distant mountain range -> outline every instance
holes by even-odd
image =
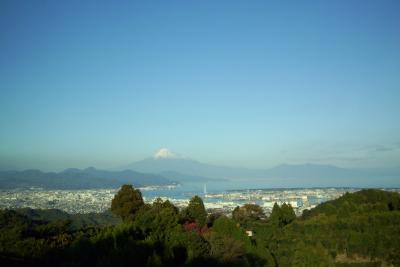
[[[211,178],[224,179],[230,179],[234,178],[247,176],[247,174],[251,173],[253,178],[255,170],[248,169],[242,168],[238,168],[219,166],[202,163],[197,161],[185,158],[169,156],[163,157],[156,156],[160,153],[158,153],[153,157],[149,158],[120,167],[119,169],[130,169],[142,172],[149,173],[165,173],[172,172],[186,175]]]
[[[369,169],[343,168],[330,165],[308,164],[294,165],[284,164],[268,169],[254,169],[235,167],[217,166],[203,163],[176,155],[172,152],[162,149],[152,157],[123,166],[124,169],[130,169],[147,173],[158,173],[171,179],[181,177],[192,177],[192,180],[204,181],[218,179],[234,180],[239,179],[243,180],[248,179],[253,185],[255,181],[266,180],[270,181],[271,186],[303,187],[316,186],[344,186],[367,187],[387,186],[390,187],[400,187],[400,168],[373,168]]]
[[[178,183],[188,183],[229,182],[234,183],[240,181],[250,188],[269,187],[327,187],[331,186],[342,187],[400,187],[400,168],[384,168],[366,169],[342,168],[330,165],[307,164],[295,165],[282,164],[268,169],[254,169],[235,167],[218,166],[199,162],[177,155],[166,149],[161,149],[152,157],[123,166],[116,170],[99,170],[92,167],[84,169],[69,169],[59,172],[44,172],[37,170],[13,171],[0,171],[0,188],[10,188],[34,186],[48,188],[76,189],[85,188],[116,188],[127,182],[135,186],[164,185]]]
[[[125,183],[132,184],[137,187],[139,186],[162,185],[173,184],[174,182],[160,175],[136,172],[131,170],[113,171],[100,170],[90,167],[91,168],[81,169],[71,168],[57,173],[55,172],[43,172],[39,170],[11,171],[0,171],[0,188],[7,189],[7,188],[30,187],[34,186],[39,187],[55,189],[77,189],[100,188],[117,188]]]

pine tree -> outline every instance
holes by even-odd
[[[123,185],[116,195],[112,201],[111,207],[111,211],[115,214],[119,216],[125,221],[133,220],[136,212],[143,206],[144,206],[144,202],[140,190],[134,189],[132,185]]]
[[[205,209],[204,204],[202,200],[199,196],[194,196],[190,201],[188,207],[184,210],[183,215],[184,219],[194,221],[200,225],[201,226],[203,226],[206,222],[207,217],[207,213]]]

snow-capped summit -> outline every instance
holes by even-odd
[[[178,156],[174,153],[166,148],[163,148],[161,149],[154,154],[153,158],[155,159],[159,159],[174,158],[178,158]]]

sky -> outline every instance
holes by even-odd
[[[205,163],[256,168],[268,168],[282,163],[295,164],[309,163],[330,164],[345,167],[400,167],[400,2],[396,0],[281,1],[84,1],[6,1],[0,1],[0,168],[58,170],[69,167],[88,167],[110,168],[149,157],[162,147]]]

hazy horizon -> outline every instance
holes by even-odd
[[[174,151],[170,150],[166,148],[162,148],[153,154],[135,161],[124,162],[116,165],[111,166],[93,165],[86,165],[72,166],[64,165],[60,167],[56,168],[49,168],[38,166],[27,167],[21,166],[22,167],[10,166],[1,166],[0,171],[20,171],[36,169],[41,171],[48,172],[60,172],[69,169],[84,169],[93,168],[101,170],[135,170],[135,168],[128,167],[130,166],[128,165],[151,159],[156,160],[170,159],[194,161],[201,164],[205,164],[211,166],[233,168],[239,168],[253,170],[266,170],[277,167],[284,166],[304,166],[311,165],[315,166],[328,167],[335,167],[347,169],[358,169],[362,170],[375,169],[396,169],[400,168],[400,165],[387,167],[358,167],[359,168],[353,167],[341,166],[333,164],[324,164],[312,162],[292,163],[283,162],[275,165],[262,167],[248,167],[235,164],[236,165],[222,164],[217,164],[206,162],[201,161],[190,157],[186,155],[179,154]],[[159,155],[163,152],[170,153],[165,155]],[[154,173],[158,173],[155,170]],[[152,171],[147,171],[150,173]]]
[[[58,170],[72,167],[83,168],[91,166],[102,169],[109,169],[150,157],[159,149],[165,147],[200,162],[216,165],[263,169],[282,164],[325,164],[349,168],[379,168],[400,167],[400,15],[400,1],[349,1],[289,3],[256,1],[252,2],[212,1],[190,2],[175,1],[159,2],[54,2],[50,1],[30,2],[1,1],[0,6],[0,128],[0,169],[25,169]]]

